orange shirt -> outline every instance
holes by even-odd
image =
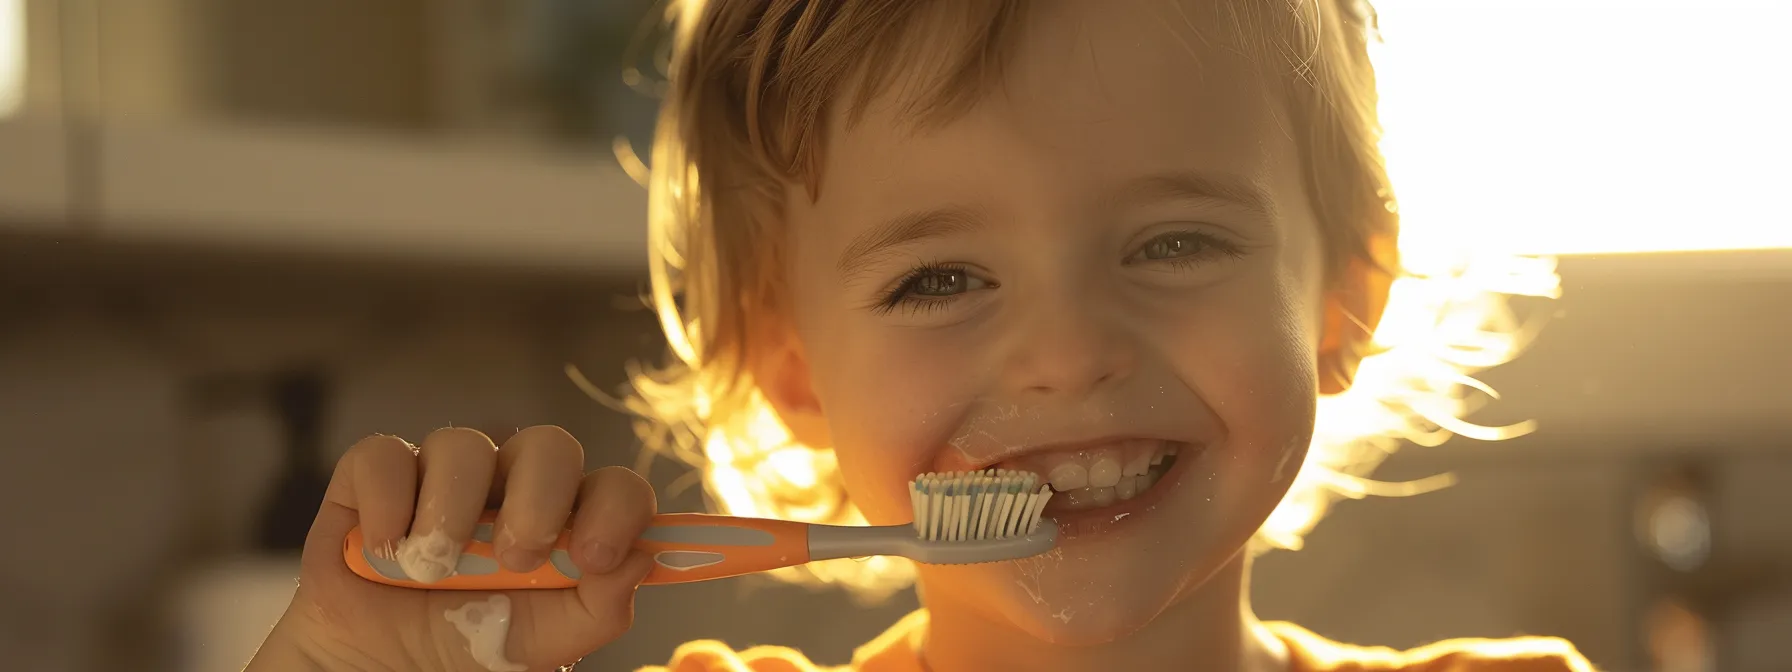
[[[1331,642],[1291,623],[1266,623],[1267,628],[1286,643],[1290,654],[1290,672],[1594,672],[1593,666],[1569,643],[1558,638],[1534,637],[1507,639],[1461,639],[1444,641],[1408,651],[1398,651],[1383,647],[1358,647]],[[822,667],[811,663],[802,653],[786,647],[762,646],[736,652],[717,640],[697,640],[679,647],[668,666],[643,668],[638,672],[925,672],[917,650],[927,622],[926,609],[915,611],[878,637],[856,650],[852,662],[844,667]]]

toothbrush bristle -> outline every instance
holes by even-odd
[[[915,532],[922,540],[965,541],[1007,538],[1032,534],[1040,525],[1044,509],[1053,491],[1032,472],[990,469],[976,472],[945,472],[921,474],[910,483]]]

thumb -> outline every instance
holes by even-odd
[[[632,625],[635,591],[653,568],[652,555],[644,551],[634,550],[610,573],[584,575],[575,589],[550,591],[520,591],[510,593],[516,600],[529,602],[518,612],[518,631],[511,639],[512,650],[522,661],[547,663],[577,660],[610,643],[626,633]]]
[[[364,580],[349,569],[343,558],[343,544],[348,534],[358,523],[358,513],[354,510],[326,500],[320,508],[307,535],[301,557],[298,588],[281,623],[293,622],[298,626],[323,628],[323,632],[338,633],[340,628],[352,625],[360,609],[357,605],[374,593],[384,590],[396,591],[405,589],[383,586]]]
[[[599,636],[606,634],[602,625],[615,625],[617,630],[606,640],[622,635],[632,624],[634,597],[637,589],[654,567],[652,552],[636,549],[631,551],[615,570],[604,574],[583,576],[576,592],[585,613],[589,615],[594,628],[590,635]]]
[[[350,531],[359,524],[358,511],[326,500],[321,506],[307,535],[302,553],[302,573],[307,576],[348,578],[353,577],[342,557],[344,543]]]

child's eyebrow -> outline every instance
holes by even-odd
[[[1174,170],[1145,175],[1129,181],[1106,196],[1102,203],[1111,210],[1141,203],[1169,201],[1218,201],[1249,210],[1260,216],[1269,217],[1274,209],[1266,192],[1253,181],[1229,174],[1182,170]]]
[[[843,276],[850,277],[871,260],[894,249],[923,240],[968,232],[981,227],[984,220],[974,209],[962,206],[948,206],[903,214],[880,223],[855,238],[842,253],[837,264],[837,269]]]

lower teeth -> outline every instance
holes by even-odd
[[[1132,476],[1123,476],[1117,485],[1108,487],[1085,487],[1056,492],[1057,496],[1053,498],[1054,508],[1066,510],[1077,510],[1107,506],[1119,501],[1131,500],[1154,485],[1162,475],[1167,472],[1174,462],[1175,457],[1168,457],[1160,464],[1151,466],[1144,475]]]

